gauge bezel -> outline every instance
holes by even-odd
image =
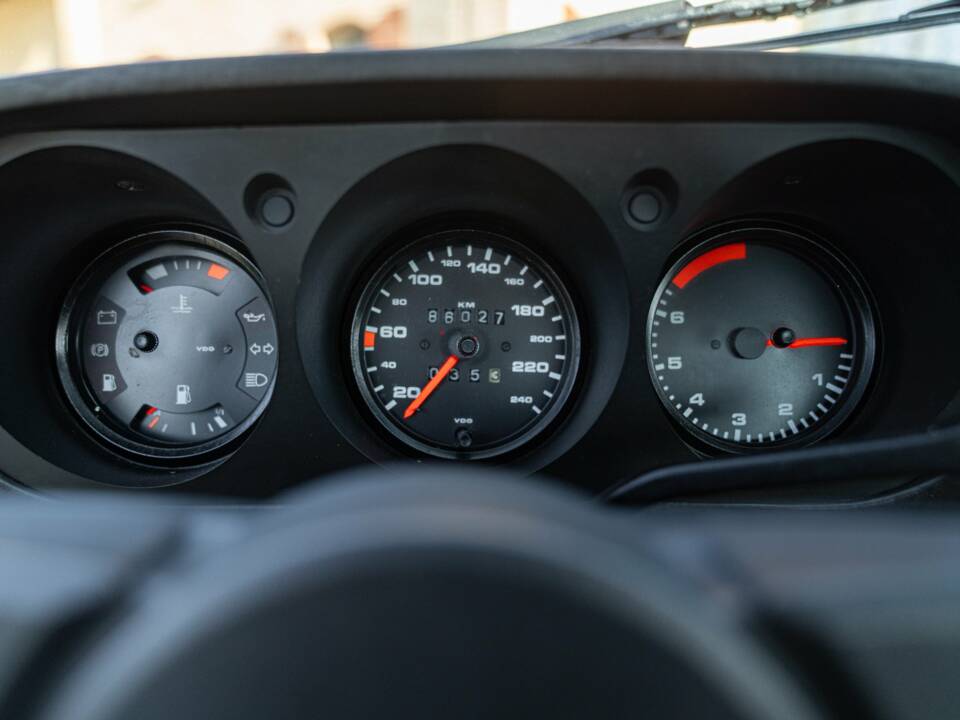
[[[348,359],[356,389],[377,425],[385,430],[404,447],[432,457],[448,460],[486,460],[505,456],[526,446],[535,438],[556,425],[556,421],[566,410],[580,375],[582,346],[582,338],[576,306],[566,285],[550,263],[522,243],[499,232],[476,228],[449,228],[422,236],[401,246],[378,262],[375,271],[366,275],[360,285],[363,289],[359,296],[348,308],[353,310],[347,337]],[[485,238],[496,247],[506,249],[536,270],[551,288],[569,326],[566,332],[568,347],[564,373],[550,406],[503,442],[475,450],[454,450],[434,445],[399,424],[391,414],[383,409],[372,391],[359,346],[362,328],[366,325],[372,300],[385,280],[402,258],[423,251],[435,244],[445,244],[445,238],[456,239],[460,244],[466,235]]]
[[[99,282],[103,281],[135,258],[163,245],[178,244],[225,256],[236,264],[255,281],[275,320],[276,313],[262,274],[248,258],[231,245],[215,236],[222,234],[205,227],[192,229],[176,228],[158,228],[128,237],[99,254],[87,265],[69,290],[60,310],[55,335],[55,360],[61,387],[69,404],[95,439],[109,449],[134,462],[185,467],[207,464],[232,451],[256,424],[271,401],[277,378],[273,377],[267,392],[249,415],[228,432],[209,441],[190,445],[164,446],[140,442],[118,428],[116,423],[99,409],[99,403],[79,363],[81,314],[91,301]]]
[[[682,244],[683,251],[667,268],[652,297],[647,315],[644,338],[644,349],[649,377],[663,410],[682,439],[698,452],[712,454],[719,452],[733,454],[748,454],[808,446],[834,433],[849,421],[860,405],[872,379],[877,360],[878,346],[874,306],[864,281],[849,262],[835,249],[818,236],[806,230],[773,222],[748,221],[713,226],[697,232]],[[653,323],[660,299],[674,277],[688,263],[711,248],[737,241],[761,243],[788,251],[812,266],[834,285],[842,302],[859,351],[848,386],[850,390],[832,415],[815,427],[796,436],[770,443],[754,444],[724,440],[713,435],[688,422],[674,406],[658,381],[651,350]]]

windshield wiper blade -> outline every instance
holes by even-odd
[[[692,27],[735,23],[758,19],[775,19],[779,17],[809,14],[824,9],[846,6],[875,0],[726,0],[704,5],[695,5],[685,0],[670,0],[665,2],[507,35],[455,46],[459,48],[521,48],[544,47],[578,47],[608,43],[626,44],[663,43],[683,45]]]
[[[947,0],[949,1],[924,6],[908,12],[896,18],[789,35],[778,38],[715,46],[718,49],[755,50],[772,50],[814,45],[917,30],[960,22],[960,0]]]

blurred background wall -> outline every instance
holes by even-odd
[[[319,52],[363,47],[378,49],[432,46],[468,41],[623,9],[643,3],[639,0],[0,0],[0,74],[14,74],[52,69],[166,59],[293,52]],[[879,13],[894,14],[922,4],[922,0],[883,0],[808,17],[746,23],[725,28],[697,30],[689,38],[692,45],[758,38],[821,26],[838,21],[870,19]],[[841,44],[835,49],[960,62],[960,38],[955,27]]]

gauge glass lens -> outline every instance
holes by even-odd
[[[533,254],[503,236],[477,231],[450,231],[429,237],[400,252],[375,274],[361,297],[352,325],[350,340],[352,367],[362,396],[379,422],[410,447],[439,457],[482,458],[500,454],[521,446],[546,427],[563,407],[576,377],[580,350],[578,323],[570,297],[552,270]]]
[[[647,340],[649,370],[663,405],[683,428],[710,445],[734,449],[760,448],[813,441],[832,429],[853,409],[869,376],[874,354],[874,332],[869,306],[858,283],[837,259],[815,243],[784,230],[749,229],[722,235],[696,247],[669,270],[654,299],[648,319]]]
[[[263,408],[273,385],[277,361],[277,332],[272,310],[251,266],[216,240],[188,233],[163,232],[130,242],[133,249],[100,258],[74,293],[58,330],[58,360],[68,397],[89,425],[100,435],[123,448],[142,455],[171,458],[193,456],[219,447],[249,426]],[[203,241],[203,245],[179,241],[184,238]]]

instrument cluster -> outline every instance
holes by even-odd
[[[877,218],[864,210],[905,191],[876,184],[869,168],[897,163],[907,181],[934,197],[951,198],[957,187],[927,159],[880,142],[812,142],[729,163],[703,192],[691,183],[696,149],[672,163],[667,152],[653,170],[607,155],[589,169],[550,159],[531,129],[501,129],[499,144],[443,144],[366,159],[336,187],[321,188],[309,157],[300,166],[280,148],[297,145],[263,131],[261,150],[285,173],[237,173],[251,179],[215,192],[203,173],[173,173],[185,145],[154,146],[148,131],[130,136],[170,165],[166,170],[114,149],[54,147],[19,156],[0,165],[0,184],[25,201],[41,185],[62,210],[38,224],[36,213],[7,213],[18,250],[32,258],[38,277],[13,279],[6,298],[24,297],[23,343],[7,354],[8,406],[0,410],[6,450],[29,452],[14,478],[28,485],[38,457],[56,487],[97,484],[266,495],[332,469],[374,463],[418,461],[498,464],[525,474],[541,473],[595,492],[647,469],[699,459],[761,453],[924,426],[949,417],[959,383],[940,354],[919,363],[906,344],[931,341],[938,329],[925,307],[960,307],[957,291],[934,279],[960,262],[944,222]],[[838,205],[826,190],[856,181],[879,193]],[[903,231],[908,225],[930,241],[922,252]],[[594,135],[586,128],[570,136],[587,149]],[[84,221],[71,225],[69,211],[94,207]],[[51,167],[66,167],[73,174],[49,181]],[[263,168],[253,152],[246,165]]]

